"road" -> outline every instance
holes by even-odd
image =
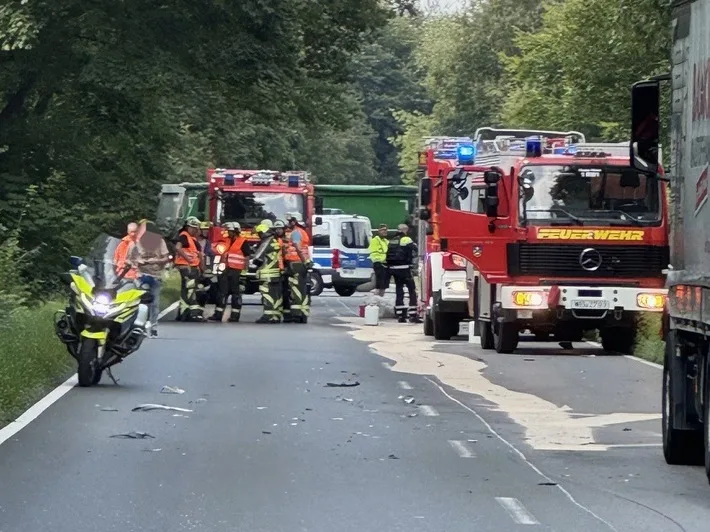
[[[258,308],[246,307],[243,324],[162,324],[161,334],[115,370],[120,387],[107,380],[94,389],[73,389],[0,447],[0,532],[219,531],[280,532],[557,531],[704,531],[710,521],[710,490],[701,468],[666,466],[660,450],[660,370],[630,359],[605,356],[593,348],[570,354],[553,345],[524,342],[514,356],[484,352],[463,339],[435,343],[421,334],[421,326],[384,322],[378,327],[362,327],[355,315],[362,297],[338,298],[327,292],[314,300],[313,317],[308,325],[255,325]],[[150,402],[191,410],[132,412],[133,407]],[[126,439],[111,437],[132,431],[146,432],[154,438]],[[180,387],[182,394],[161,394],[163,386]]]

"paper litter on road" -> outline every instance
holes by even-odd
[[[166,385],[161,388],[160,394],[161,393],[166,394],[184,394],[185,390],[175,387]]]
[[[131,412],[142,411],[163,410],[167,411],[184,412],[186,413],[193,412],[193,410],[177,407],[158,404],[143,404],[133,408]]]
[[[360,385],[359,381],[356,381],[352,382],[346,382],[336,383],[328,382],[325,387],[353,387],[358,386]]]

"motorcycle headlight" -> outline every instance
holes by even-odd
[[[108,295],[104,294],[98,294],[94,299],[92,305],[92,309],[97,316],[102,316],[108,313],[110,309],[111,305],[111,299]]]

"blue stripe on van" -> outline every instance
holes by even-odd
[[[340,256],[341,267],[344,269],[354,269],[359,268],[372,269],[372,262],[366,249],[363,253],[349,253],[341,251]]]
[[[328,269],[332,268],[332,250],[329,248],[313,248],[313,261],[319,268]]]

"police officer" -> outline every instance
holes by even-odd
[[[262,238],[262,243],[268,241],[267,247],[263,255],[262,261],[257,271],[257,277],[263,305],[263,314],[255,323],[281,323],[283,301],[282,276],[284,268],[282,242],[285,225],[283,221],[277,220],[270,229],[262,222],[258,227],[257,231]]]
[[[241,275],[248,267],[248,258],[251,253],[250,243],[240,234],[241,230],[240,224],[236,222],[228,222],[223,225],[228,232],[227,249],[224,253],[221,260],[226,265],[225,269],[219,277],[219,285],[215,312],[209,319],[213,321],[221,322],[227,302],[231,295],[231,309],[229,321],[237,323],[240,319],[242,300],[240,289]]]
[[[181,275],[181,296],[178,319],[184,321],[203,321],[204,307],[197,301],[196,283],[201,274],[202,264],[202,251],[197,240],[200,227],[200,222],[196,217],[192,216],[185,221],[185,225],[179,235],[176,245],[176,254],[174,262]]]
[[[312,266],[309,256],[309,250],[310,240],[307,233],[299,224],[303,223],[300,213],[287,213],[287,219],[289,230],[286,234],[285,245],[285,270],[283,317],[284,323],[292,322],[307,323],[310,310],[310,303],[308,278],[309,270]]]
[[[410,228],[405,224],[399,224],[397,235],[388,242],[386,260],[390,274],[394,278],[396,290],[395,311],[400,323],[406,322],[408,315],[410,323],[421,323],[417,311],[417,301],[416,288],[412,274],[411,269],[417,262],[417,248],[412,239],[407,234]],[[409,297],[409,306],[404,305],[404,288],[406,284]]]

